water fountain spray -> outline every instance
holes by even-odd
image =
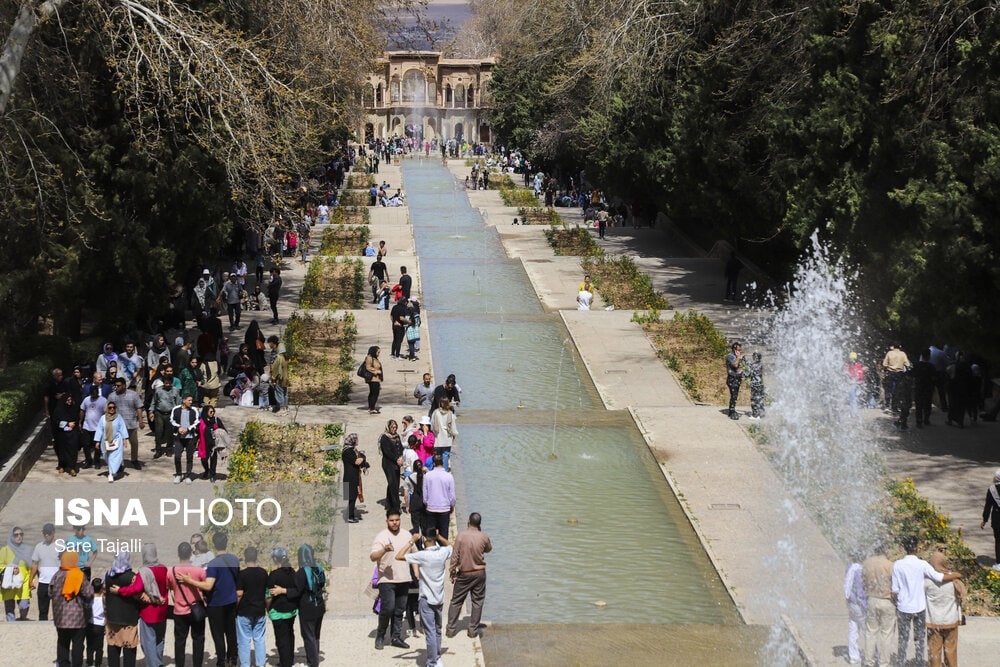
[[[803,259],[787,292],[785,304],[776,313],[769,338],[774,360],[764,360],[769,372],[769,393],[772,399],[764,429],[772,462],[788,491],[813,518],[838,552],[846,556],[852,549],[871,546],[881,536],[880,508],[884,501],[879,450],[875,433],[862,419],[851,415],[849,397],[853,383],[845,368],[849,353],[861,346],[862,332],[854,294],[857,274],[820,242],[814,233],[809,254]],[[800,571],[809,557],[796,542],[798,511],[789,506],[785,534],[778,537],[774,558],[777,570],[795,578],[809,575]],[[770,664],[789,664],[792,648],[776,626],[767,649]],[[775,590],[776,612],[796,618],[796,597],[778,582]]]

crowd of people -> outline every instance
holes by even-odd
[[[376,563],[371,585],[379,591],[374,610],[379,616],[374,647],[381,650],[388,641],[393,647],[408,648],[403,629],[404,616],[412,633],[418,633],[417,615],[427,644],[426,667],[441,667],[440,651],[442,631],[450,637],[456,634],[464,601],[471,596],[472,608],[467,632],[471,638],[479,634],[486,586],[485,554],[492,548],[488,535],[482,531],[480,514],[470,514],[466,530],[459,533],[453,541],[449,539],[456,500],[451,458],[458,434],[455,409],[461,402],[461,390],[453,374],[435,388],[430,373],[425,373],[412,392],[417,404],[429,410],[417,420],[407,414],[398,422],[390,418],[378,442],[381,467],[386,480],[386,493],[381,503],[386,509],[386,528],[374,538],[370,559]],[[356,433],[346,435],[343,454],[347,522],[354,524],[363,519],[358,503],[364,503],[364,477],[371,466]],[[445,575],[447,571],[455,587],[445,623],[443,619]],[[403,514],[409,515],[410,531],[401,529]],[[377,361],[378,351],[375,347],[366,362]]]
[[[934,551],[927,562],[917,555],[918,538],[910,536],[903,539],[904,556],[894,562],[888,558],[886,545],[876,547],[870,554],[854,553],[845,571],[844,593],[848,611],[848,663],[884,666],[909,664],[905,661],[912,629],[916,664],[929,664],[933,667],[957,665],[958,630],[963,621],[961,607],[966,590],[959,573],[953,571],[944,552]]]
[[[917,429],[932,425],[930,418],[933,402],[945,414],[945,425],[964,428],[967,420],[973,425],[980,420],[995,421],[1000,410],[1000,403],[996,403],[989,411],[985,410],[985,400],[991,393],[988,362],[983,358],[948,345],[928,347],[920,350],[916,361],[911,359],[900,343],[893,343],[880,363],[876,364],[869,388],[868,403],[871,408],[879,404],[886,413],[895,417],[895,426],[901,430],[907,430],[909,414],[913,409]],[[858,382],[864,384],[863,370]],[[856,359],[851,362],[860,365]]]
[[[139,432],[148,426],[153,430],[153,460],[172,454],[175,462],[175,483],[194,480],[193,460],[195,453],[202,462],[201,478],[216,480],[218,461],[228,453],[228,434],[216,411],[220,400],[229,399],[235,404],[287,411],[289,380],[288,362],[281,342],[275,334],[265,338],[256,320],[250,322],[238,351],[229,351],[231,332],[241,327],[239,301],[228,309],[232,323],[229,336],[224,335],[217,311],[194,311],[198,329],[180,329],[170,346],[164,333],[154,335],[141,353],[135,340],[126,340],[120,348],[109,342],[103,344],[94,362],[75,366],[70,377],[65,377],[61,368],[53,369],[43,395],[43,407],[49,422],[59,473],[75,477],[81,470],[106,468],[109,483],[124,477],[126,465],[139,472],[145,465],[139,449]],[[226,284],[238,287],[242,276],[235,271],[226,277]]]
[[[147,667],[159,667],[164,664],[168,618],[173,624],[173,662],[183,667],[189,654],[195,667],[205,663],[206,625],[213,642],[217,666],[250,667],[252,653],[257,667],[266,664],[265,624],[269,618],[273,626],[279,666],[293,667],[296,618],[307,665],[320,665],[319,642],[327,595],[325,570],[316,560],[312,547],[305,543],[296,550],[298,569],[292,567],[287,549],[277,546],[270,551],[270,572],[260,565],[256,547],[245,548],[242,569],[238,557],[228,552],[228,536],[224,531],[212,534],[212,552],[201,533],[194,534],[189,542],[178,543],[176,563],[170,567],[160,562],[156,544],[143,542],[140,567],[133,563],[134,555],[126,549],[118,551],[102,576],[93,578],[99,551],[80,525],[66,544],[91,543],[92,548],[57,548],[53,523],[42,526],[42,541],[31,547],[27,545],[22,527],[12,527],[7,545],[0,552],[0,564],[5,574],[1,590],[7,621],[26,620],[34,590],[37,594],[40,621],[48,621],[50,610],[57,634],[56,664],[75,667],[101,665],[106,655],[110,667],[134,667],[140,646]]]

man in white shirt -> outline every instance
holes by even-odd
[[[892,592],[896,599],[898,634],[897,662],[904,664],[911,624],[914,632],[915,657],[919,665],[925,663],[926,627],[925,615],[926,605],[926,596],[924,586],[924,579],[930,579],[938,583],[946,582],[961,578],[961,574],[957,573],[944,574],[936,570],[927,562],[916,556],[917,538],[910,535],[901,541],[907,555],[893,564],[892,581]]]
[[[317,209],[318,216],[319,220],[319,224],[323,225],[328,223],[329,209],[326,204],[320,204]]]
[[[60,557],[61,553],[57,548],[55,542],[55,526],[51,523],[46,523],[42,528],[43,540],[37,544],[32,555],[32,563],[29,576],[30,589],[37,589],[39,608],[39,621],[47,621],[52,596],[49,585],[53,577],[60,569]]]
[[[92,467],[100,467],[100,448],[95,449],[94,436],[100,420],[104,413],[108,400],[100,394],[100,387],[96,384],[91,386],[90,395],[85,398],[81,404],[81,418],[83,437],[80,442],[84,453],[85,461],[80,469],[88,469]]]
[[[419,590],[419,611],[427,645],[427,667],[443,667],[440,657],[442,622],[446,570],[453,551],[448,541],[433,529],[429,529],[427,535],[423,536],[424,550],[410,554],[410,549],[421,536],[418,532],[407,547],[396,554],[396,560],[404,560],[414,566],[418,578]]]

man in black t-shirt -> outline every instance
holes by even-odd
[[[262,665],[266,664],[266,656],[267,650],[265,638],[266,630],[266,610],[265,599],[268,574],[266,570],[257,564],[258,553],[255,547],[248,547],[244,552],[245,568],[240,571],[237,577],[237,616],[236,620],[237,640],[239,646],[250,647],[252,641],[255,654],[255,664]]]
[[[399,281],[402,293],[401,300],[405,301],[409,299],[411,295],[412,283],[412,277],[407,273],[407,269],[405,266],[401,266],[400,270],[401,274]]]
[[[367,280],[372,285],[373,303],[377,301],[377,291],[381,284],[388,281],[388,272],[386,264],[382,260],[383,255],[377,254],[375,262],[371,265]]]

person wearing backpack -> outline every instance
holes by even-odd
[[[420,360],[416,353],[420,348],[420,328],[421,320],[419,303],[413,298],[409,298],[407,302],[408,319],[409,321],[405,329],[405,335],[408,346],[408,360],[413,361]]]
[[[295,592],[288,597],[297,599],[300,631],[306,654],[306,659],[308,667],[316,667],[320,664],[319,651],[319,644],[323,617],[326,611],[326,576],[324,568],[316,562],[313,548],[307,544],[302,544],[297,552],[299,567],[295,574]]]
[[[204,372],[204,380],[202,386],[203,405],[214,407],[218,406],[218,399],[221,387],[220,366],[213,353],[203,359],[202,368]]]

